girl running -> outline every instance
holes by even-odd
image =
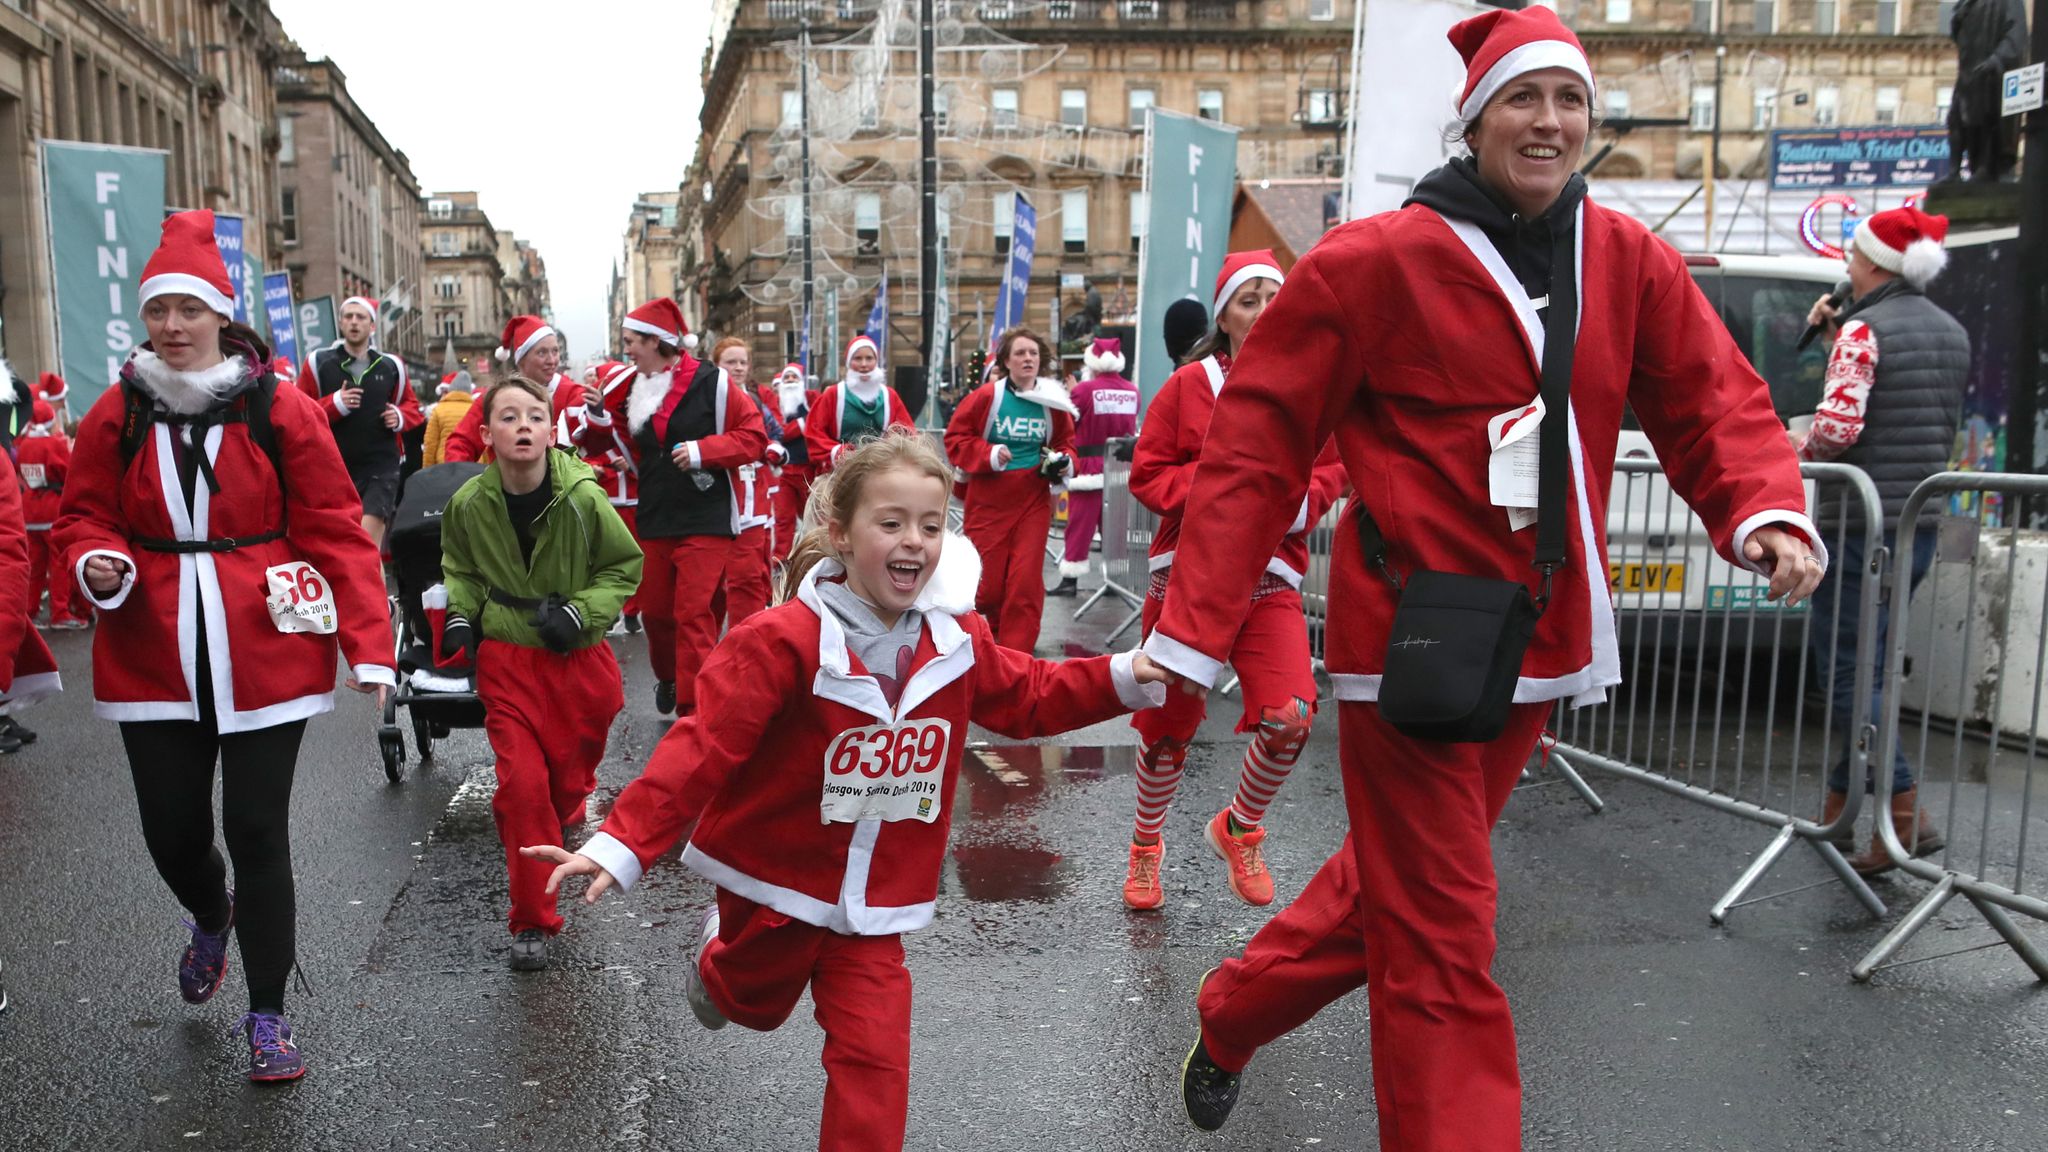
[[[621,671],[604,637],[641,578],[642,552],[587,464],[550,447],[553,412],[544,388],[519,376],[490,387],[482,401],[481,432],[493,462],[451,497],[441,523],[447,614],[439,647],[443,656],[472,652],[498,779],[492,810],[507,856],[512,906],[510,967],[519,971],[546,967],[546,940],[563,926],[552,899],[543,892],[546,868],[516,851],[521,845],[560,841],[562,826],[581,824],[612,719],[623,706]]]
[[[900,1150],[907,1124],[911,998],[900,935],[932,920],[969,722],[1021,739],[1077,728],[1162,699],[1156,667],[1131,653],[1056,664],[1001,647],[971,606],[979,562],[970,543],[944,532],[952,471],[936,450],[916,434],[892,432],[845,455],[814,493],[810,528],[791,557],[784,602],[737,627],[714,652],[699,680],[701,709],[674,726],[580,854],[539,843],[525,853],[558,863],[548,889],[574,874],[591,876],[586,902],[614,885],[627,889],[687,832],[683,862],[718,886],[684,982],[693,1012],[706,1027],[777,1028],[808,986],[825,1034],[826,1087],[820,1149]]]
[[[1325,447],[1289,533],[1258,584],[1228,658],[1240,679],[1245,710],[1236,731],[1253,733],[1232,803],[1208,822],[1204,835],[1225,864],[1231,890],[1248,905],[1270,904],[1273,886],[1263,858],[1263,816],[1302,752],[1315,710],[1316,688],[1299,586],[1308,558],[1307,530],[1321,518],[1344,486],[1343,469],[1332,445]],[[1138,501],[1161,517],[1151,550],[1151,586],[1142,610],[1142,628],[1149,637],[1164,604],[1187,499],[1232,357],[1284,280],[1272,251],[1230,254],[1219,276],[1213,310],[1215,325],[1151,402],[1135,449],[1129,487]],[[1123,898],[1133,909],[1156,909],[1163,903],[1161,829],[1183,772],[1186,748],[1206,712],[1202,697],[1177,691],[1164,708],[1140,712],[1132,719],[1141,739],[1138,761],[1138,802]]]

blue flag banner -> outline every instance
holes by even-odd
[[[235,310],[234,321],[246,325],[250,324],[248,271],[244,246],[244,222],[241,217],[216,213],[215,218],[215,237],[231,283]]]
[[[263,281],[265,309],[275,354],[287,358],[295,365],[302,362],[297,339],[296,310],[292,297],[290,275],[287,271],[266,275]]]
[[[1024,323],[1032,264],[1035,253],[1035,211],[1026,195],[1018,191],[1015,198],[1009,268],[1000,293],[989,339],[989,351],[992,357],[998,346],[1001,334],[1009,328]]]
[[[879,359],[883,364],[887,361],[888,301],[888,275],[885,267],[863,332],[877,345]]]

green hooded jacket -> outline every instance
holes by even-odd
[[[488,638],[536,648],[544,646],[527,612],[488,599],[492,587],[517,598],[538,599],[554,593],[565,598],[583,620],[582,648],[600,644],[640,581],[643,553],[587,464],[558,449],[550,449],[548,479],[553,496],[534,522],[535,544],[530,568],[525,561],[506,506],[497,462],[463,485],[448,502],[442,521],[443,569],[450,617],[469,620],[479,640]]]

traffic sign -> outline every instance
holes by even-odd
[[[2002,115],[2009,116],[2043,108],[2044,74],[2044,64],[2036,63],[2004,73],[2002,92]]]

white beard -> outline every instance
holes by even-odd
[[[864,403],[871,403],[880,393],[886,381],[886,376],[883,370],[878,368],[864,373],[848,370],[845,376],[844,387]]]
[[[131,354],[137,380],[166,410],[178,415],[197,415],[231,398],[243,381],[246,368],[241,356],[230,357],[214,367],[196,372],[181,372],[173,369],[151,350],[138,348]]]
[[[661,407],[672,385],[673,370],[652,375],[640,374],[633,380],[629,394],[627,410],[629,431],[635,435],[648,424]]]
[[[782,419],[794,418],[805,402],[805,391],[804,382],[801,378],[785,377],[777,382],[777,392]]]

